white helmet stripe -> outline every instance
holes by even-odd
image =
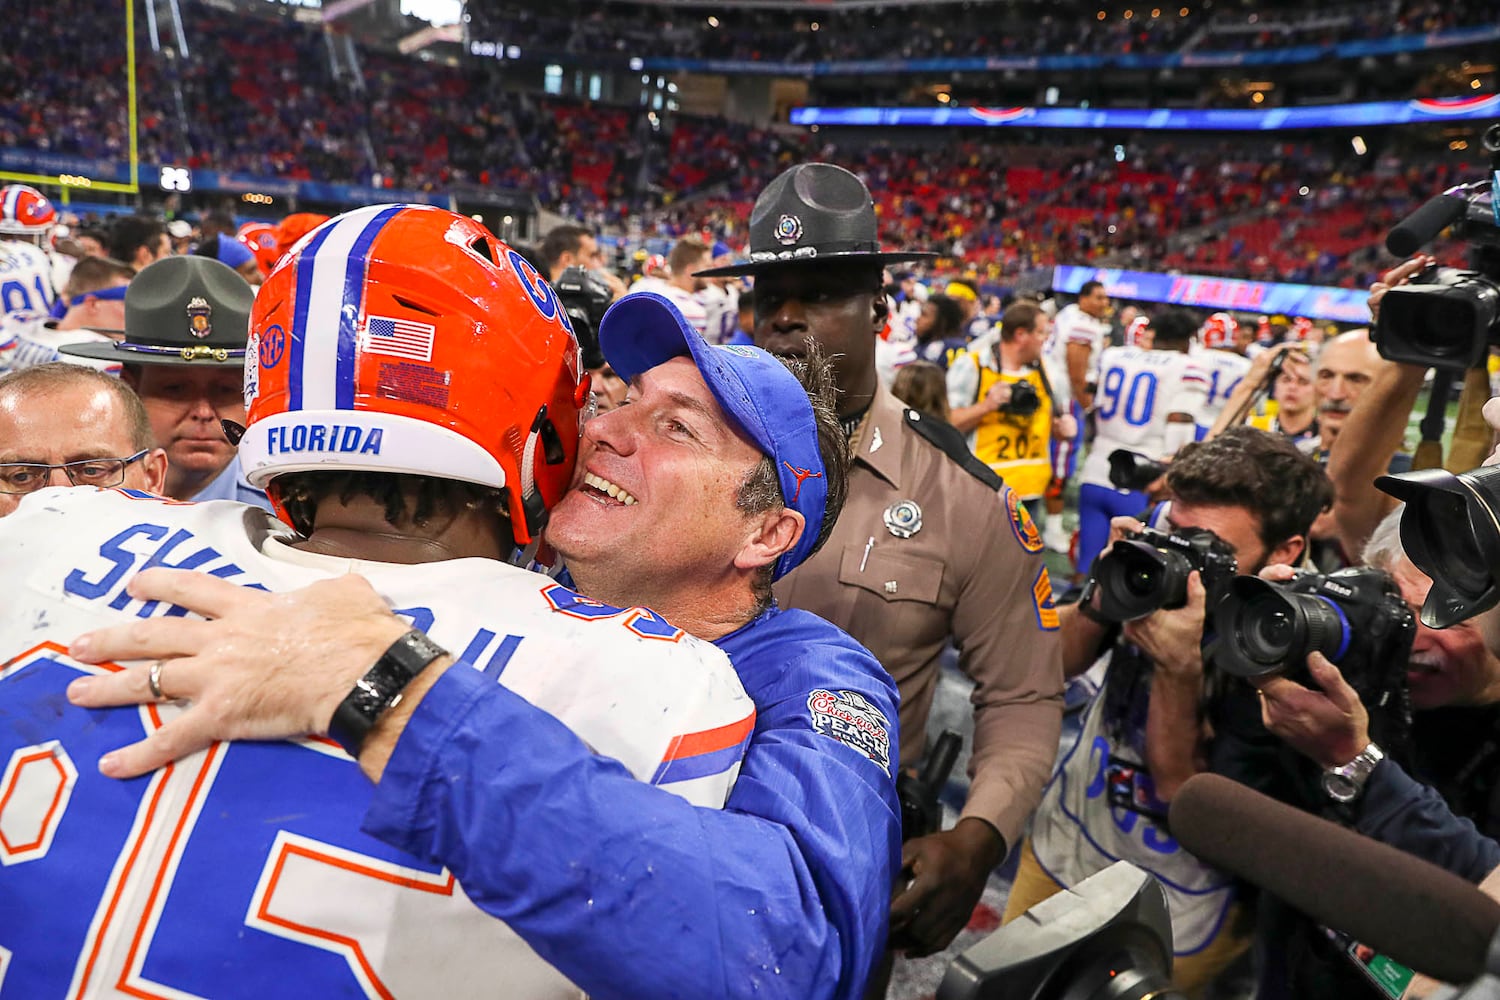
[[[311,267],[310,294],[298,312],[305,316],[302,345],[301,385],[303,410],[330,410],[338,408],[340,374],[352,383],[353,371],[340,372],[341,355],[346,364],[353,354],[354,340],[363,310],[363,281],[357,279],[350,291],[353,296],[346,311],[346,289],[353,269],[363,278],[363,255],[351,255],[357,244],[366,249],[371,239],[402,206],[381,205],[350,212],[335,221],[313,254],[298,261],[299,270]]]
[[[21,185],[12,185],[7,189],[3,209],[3,216],[8,219],[18,219],[18,204],[19,198],[24,189]]]

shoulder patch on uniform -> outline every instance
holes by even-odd
[[[1060,625],[1060,617],[1055,603],[1048,572],[1044,564],[1040,570],[1032,586],[1033,603],[1038,627],[1045,631],[1056,631]]]
[[[1002,491],[1013,533],[1024,550],[1030,553],[1040,553],[1043,548],[1043,541],[1034,521],[1029,512],[1022,503],[1017,491],[1003,486]]]
[[[986,486],[997,491],[1005,485],[1003,479],[970,451],[964,438],[952,425],[921,414],[914,410],[906,409],[904,413],[905,421],[909,427],[940,450],[950,459]]]
[[[807,701],[812,728],[817,732],[847,746],[876,763],[889,773],[891,754],[889,729],[890,722],[881,711],[858,692],[845,690],[835,691],[816,689],[809,693]]]

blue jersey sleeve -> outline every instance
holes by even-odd
[[[852,735],[829,736],[828,719],[812,710],[816,695],[855,693],[890,722],[890,746],[896,746],[896,691],[871,655],[851,641],[847,647],[804,647],[766,683],[754,685],[738,663],[759,714],[737,783],[723,811],[695,807],[666,791],[638,782],[615,761],[596,756],[562,723],[471,669],[452,668],[430,689],[408,723],[376,792],[364,829],[378,838],[451,869],[475,904],[508,924],[541,955],[595,999],[641,997],[858,998],[884,939],[889,894],[899,858],[899,822],[890,760],[881,765]]]
[[[1415,780],[1393,761],[1385,759],[1372,773],[1362,794],[1360,812],[1355,827],[1358,832],[1423,859],[1476,883],[1500,865],[1500,844],[1480,833],[1469,820],[1455,815],[1436,790]]]

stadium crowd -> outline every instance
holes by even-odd
[[[1345,41],[1427,33],[1491,23],[1490,10],[1478,0],[1448,4],[1424,0],[1391,0],[1378,4],[1302,5],[1268,2],[1232,11],[1214,11],[1199,4],[1149,6],[1075,3],[1040,11],[1029,1],[885,6],[848,11],[833,9],[794,13],[750,8],[704,12],[616,2],[604,5],[471,3],[467,8],[472,36],[554,53],[799,63],[803,62],[978,57],[1026,57],[1048,55],[1135,55],[1172,53],[1191,43],[1194,51],[1262,49],[1290,45],[1324,45]]]
[[[600,307],[624,291],[681,328],[675,337],[800,354],[809,336],[833,354],[834,409],[856,457],[888,438],[900,465],[855,463],[831,557],[815,557],[774,591],[783,606],[818,611],[859,638],[900,683],[901,765],[919,764],[946,643],[962,651],[956,666],[978,684],[966,797],[950,830],[895,814],[884,792],[864,804],[877,830],[906,824],[904,856],[886,868],[877,842],[839,868],[839,880],[872,873],[862,892],[860,908],[823,903],[855,951],[834,964],[785,961],[793,977],[812,975],[830,995],[853,996],[869,970],[876,990],[909,996],[913,964],[874,961],[883,921],[872,908],[901,864],[916,876],[891,903],[892,946],[913,960],[944,951],[985,907],[1009,919],[1121,857],[1160,877],[1169,892],[1178,986],[1190,994],[1241,989],[1252,971],[1262,996],[1348,996],[1359,979],[1320,929],[1272,898],[1257,899],[1182,848],[1162,849],[1166,808],[1188,778],[1211,769],[1316,813],[1330,811],[1314,785],[1322,770],[1348,775],[1383,810],[1356,825],[1478,880],[1500,859],[1487,840],[1459,855],[1435,853],[1412,833],[1461,814],[1489,833],[1500,827],[1469,780],[1445,783],[1443,719],[1483,726],[1500,660],[1413,623],[1430,583],[1398,548],[1394,504],[1372,486],[1375,473],[1410,467],[1406,428],[1425,370],[1380,360],[1369,335],[1298,318],[1200,312],[1113,300],[1097,281],[1071,294],[983,293],[984,281],[948,277],[935,253],[879,250],[872,237],[921,192],[922,171],[875,150],[862,178],[821,161],[792,166],[759,192],[744,224],[750,260],[694,231],[642,274],[612,272],[588,226],[561,226],[518,260],[567,290],[590,270],[614,288],[575,316],[600,413],[616,413],[613,377],[643,385]],[[263,347],[284,322],[312,338],[288,300],[301,256],[321,259],[320,237],[373,225],[375,208],[337,218],[293,215],[269,231],[270,254],[218,215],[185,230],[139,215],[53,240],[56,214],[34,190],[0,191],[7,284],[51,292],[44,301],[8,311],[0,342],[0,512],[38,512],[23,496],[45,485],[124,486],[198,504],[212,500],[269,507],[306,534],[312,506],[267,484],[259,452],[307,448],[290,437],[235,450],[219,429],[269,419],[248,408],[276,375],[284,347]],[[1413,672],[1400,682],[1417,716],[1372,703],[1368,718],[1347,708],[1381,692],[1314,655],[1304,685],[1272,673],[1224,688],[1197,645],[1225,572],[1283,572],[1354,572],[1370,605],[1345,596],[1351,621],[1406,629]],[[530,920],[497,888],[475,900],[599,995],[629,995],[633,950],[585,951],[574,924]],[[1198,555],[1180,607],[1164,596],[1139,607],[1116,580],[1126,541],[1165,554],[1189,539]],[[1107,198],[1092,210],[1125,219],[1127,200],[1183,167],[1169,159],[1133,164],[1139,175],[1073,185]],[[468,886],[513,876],[468,866],[474,845],[391,831],[392,844],[448,863]],[[808,264],[766,249],[827,240],[834,225],[857,226],[871,248]],[[1094,795],[1096,757],[1068,751],[1069,739],[1109,745],[1104,785],[1128,784],[1137,820],[1121,823],[1118,796]],[[383,296],[408,279],[388,270],[401,243],[374,244],[368,279],[345,294]],[[585,485],[622,506],[651,495],[606,462]],[[595,417],[603,454],[632,454],[631,418]],[[892,695],[867,688],[850,716],[892,727]],[[79,448],[67,411],[83,413],[88,434],[128,430],[121,442]],[[994,869],[1009,856],[1020,864],[1005,901],[985,902]],[[1382,275],[1372,302],[1432,260],[1423,256]],[[885,595],[847,576],[861,544]],[[889,617],[892,596],[905,592],[931,620]],[[897,755],[861,741],[854,748],[893,775]],[[962,585],[950,595],[923,582],[927,562]],[[369,332],[359,351],[422,358],[409,346],[381,347]],[[1051,780],[1065,681],[1071,716]],[[682,944],[676,972],[686,977],[706,955]],[[1310,723],[1298,713],[1321,700],[1345,706]],[[806,855],[819,880],[835,878],[821,847]],[[375,396],[422,391],[408,373]],[[709,638],[690,601],[672,614]],[[803,482],[824,458],[784,463]],[[1279,738],[1291,747],[1273,767],[1261,751]],[[149,691],[161,691],[169,658],[155,660]],[[416,530],[395,506],[375,520]],[[577,583],[587,588],[588,549],[577,549]],[[752,808],[792,823],[774,799]],[[347,453],[363,431],[334,429]],[[407,209],[414,236],[430,209]],[[389,745],[366,771],[379,781]],[[1255,936],[1269,959],[1248,963]],[[1407,774],[1439,783],[1429,794]],[[306,614],[325,607],[309,590]]]
[[[787,163],[820,158],[850,166],[877,190],[884,240],[927,247],[983,268],[996,280],[1070,262],[1138,263],[1144,259],[1195,272],[1359,287],[1370,283],[1383,265],[1370,248],[1403,204],[1444,186],[1452,167],[1441,161],[1389,157],[1371,172],[1333,142],[1280,143],[1250,158],[1235,143],[1210,141],[1078,145],[973,139],[935,146],[920,139],[872,142],[856,132],[815,134],[675,114],[663,131],[649,126],[638,110],[498,91],[483,69],[450,67],[362,49],[357,79],[334,73],[318,30],[286,21],[248,18],[196,3],[183,9],[189,55],[182,60],[142,59],[142,157],[268,178],[310,179],[409,189],[507,188],[535,194],[543,206],[593,225],[661,237],[706,230],[731,243],[742,233],[753,195]],[[0,98],[0,144],[94,157],[124,156],[124,116],[82,112],[89,89],[118,76],[119,53],[107,50],[87,17],[64,17],[53,10],[0,27],[26,66]],[[109,0],[90,0],[103,18]]]

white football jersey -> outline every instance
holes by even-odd
[[[633,776],[715,809],[725,803],[756,715],[724,652],[677,629],[649,610],[613,608],[588,600],[546,577],[490,560],[470,559],[406,566],[327,557],[292,548],[286,528],[261,510],[230,502],[180,503],[130,491],[52,488],[32,495],[0,523],[0,565],[8,598],[0,629],[0,747],[0,997],[446,997],[577,998],[581,993],[504,924],[472,905],[448,872],[360,832],[372,789],[356,764],[328,739],[217,744],[155,773],[123,783],[97,772],[100,754],[140,739],[181,710],[168,704],[93,711],[70,707],[63,692],[71,679],[120,669],[82,665],[66,657],[67,644],[82,631],[128,620],[185,614],[182,608],[132,600],[124,586],[149,564],[196,569],[237,583],[281,591],[347,572],[360,572],[404,616],[465,662],[565,723],[598,754],[618,760]]]
[[[1212,426],[1226,404],[1229,397],[1251,366],[1251,362],[1246,358],[1230,351],[1198,347],[1192,354],[1209,379],[1207,398],[1202,415],[1198,422],[1202,426]]]
[[[631,293],[647,291],[662,295],[676,305],[690,325],[702,336],[707,337],[709,317],[708,311],[696,293],[689,292],[666,280],[654,277],[644,277],[631,284],[627,291]]]
[[[739,314],[739,290],[714,284],[710,284],[695,295],[705,312],[705,339],[712,344],[727,344],[737,331]]]
[[[1057,313],[1051,332],[1044,346],[1042,363],[1060,412],[1065,412],[1073,397],[1067,361],[1067,345],[1071,343],[1086,345],[1090,352],[1087,368],[1091,372],[1096,369],[1100,352],[1109,343],[1110,327],[1106,322],[1096,319],[1083,311],[1075,303],[1065,307]]]
[[[1197,357],[1181,352],[1149,350],[1132,347],[1110,347],[1101,352],[1095,398],[1095,437],[1085,462],[1081,482],[1109,486],[1109,455],[1116,449],[1127,449],[1154,459],[1168,458],[1166,439],[1169,415],[1176,412],[1198,415],[1203,410],[1208,381]]]
[[[1166,813],[1166,805],[1156,799],[1154,787],[1135,740],[1113,737],[1104,722],[1107,693],[1101,692],[1090,701],[1083,715],[1081,734],[1056,767],[1033,818],[1032,844],[1037,860],[1056,881],[1069,888],[1123,859],[1153,874],[1162,884],[1169,906],[1174,953],[1180,956],[1197,953],[1216,937],[1236,896],[1233,877],[1212,868],[1183,849],[1166,829],[1165,821],[1152,822],[1149,812]]]
[[[46,252],[33,244],[8,240],[0,240],[0,314],[22,311],[49,314],[55,295],[52,282],[53,264]]]
[[[122,363],[63,354],[58,350],[62,346],[81,343],[109,343],[113,338],[89,329],[57,330],[46,314],[28,311],[9,313],[0,318],[0,374],[57,361],[95,368],[116,376],[122,369]]]

